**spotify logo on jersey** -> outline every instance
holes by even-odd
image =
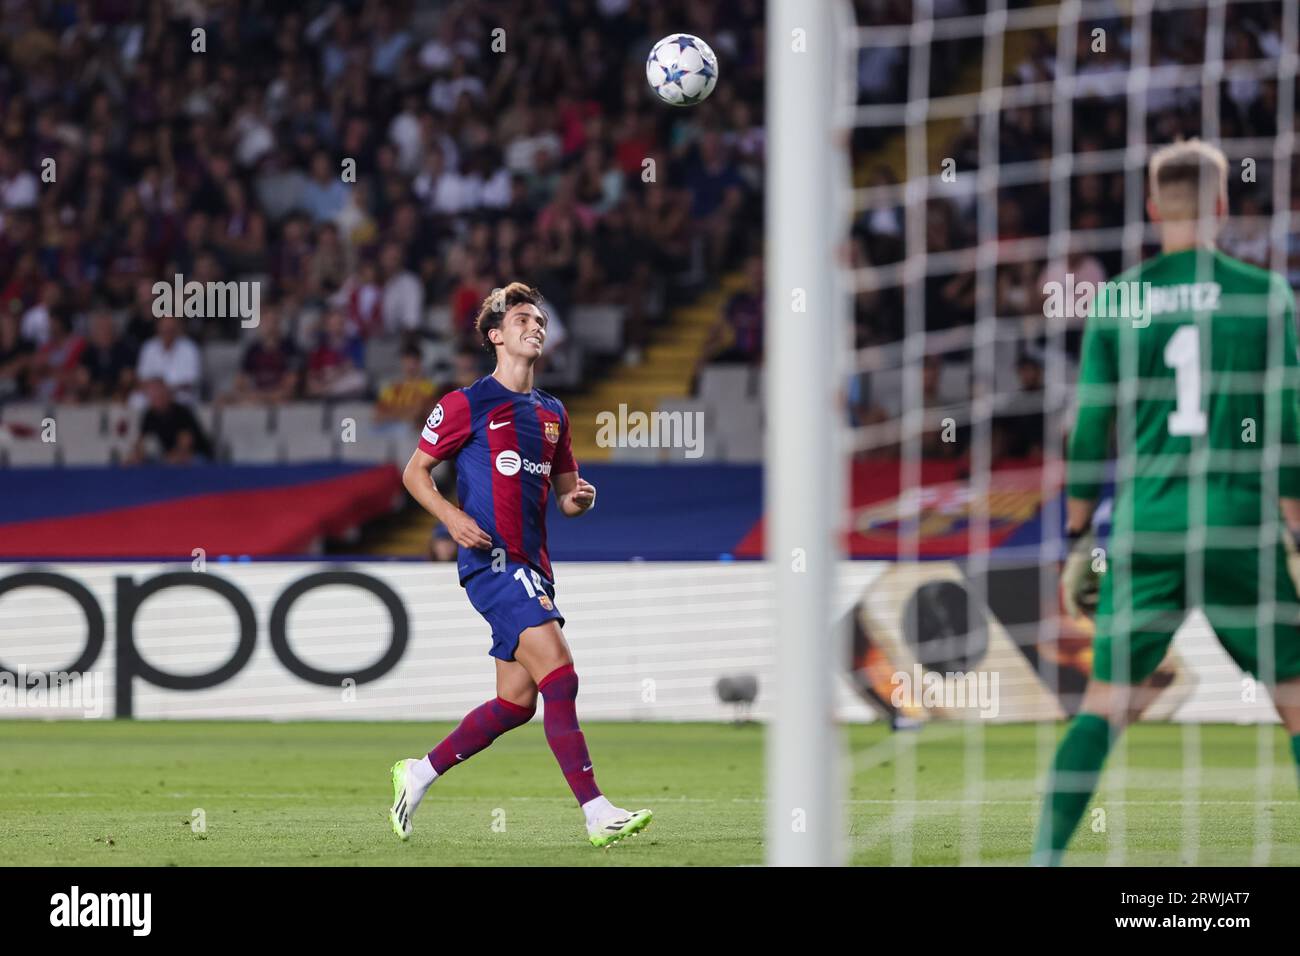
[[[517,451],[507,450],[499,453],[495,461],[496,470],[506,476],[513,476],[519,473],[521,469],[529,474],[549,477],[552,467],[551,462],[537,463],[522,458]]]
[[[521,458],[517,451],[510,450],[506,450],[499,453],[495,461],[496,470],[506,476],[514,476],[521,470]]]

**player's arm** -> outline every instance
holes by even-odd
[[[446,395],[429,416],[422,431],[418,445],[403,471],[403,486],[421,506],[446,526],[453,540],[463,547],[475,549],[491,549],[493,541],[468,514],[441,495],[429,473],[437,462],[455,456],[470,438],[471,418],[468,401],[462,392],[456,391]]]
[[[1091,526],[1091,519],[1097,503],[1095,498],[1084,499],[1068,496],[1066,504],[1066,526],[1067,534],[1072,538],[1081,534]]]
[[[575,517],[584,513],[594,506],[596,490],[592,484],[581,478],[576,470],[555,476],[553,480],[557,504],[561,513],[568,517]]]
[[[1276,308],[1275,302],[1280,299],[1283,331],[1283,369],[1284,379],[1280,397],[1282,405],[1281,436],[1282,463],[1279,469],[1279,495],[1283,519],[1294,540],[1300,539],[1300,415],[1297,376],[1300,376],[1300,363],[1297,358],[1296,310],[1292,289],[1281,277],[1274,275],[1274,287],[1270,296],[1269,308]]]
[[[1116,366],[1113,343],[1097,317],[1091,317],[1086,325],[1078,389],[1078,412],[1067,450],[1067,503],[1066,530],[1068,551],[1061,573],[1061,590],[1063,605],[1068,616],[1075,618],[1094,615],[1099,594],[1100,580],[1093,561],[1095,541],[1090,522],[1102,488],[1103,470],[1110,454],[1111,433],[1115,416]]]
[[[569,419],[566,411],[563,415],[560,435],[552,463],[554,476],[552,482],[559,510],[567,517],[575,517],[589,511],[594,505],[596,490],[594,486],[580,477],[576,460],[572,452]]]
[[[1288,497],[1282,497],[1280,500],[1283,517],[1287,527],[1291,532],[1293,539],[1300,540],[1300,498]]]
[[[1117,385],[1117,366],[1114,341],[1110,332],[1097,317],[1090,317],[1085,329],[1078,386],[1078,407],[1076,421],[1067,446],[1067,531],[1073,538],[1087,530],[1103,485],[1104,468],[1110,457],[1111,437],[1114,422]]]
[[[409,460],[403,472],[403,484],[412,497],[426,510],[446,526],[453,540],[466,548],[483,549],[492,548],[492,540],[469,515],[446,499],[438,490],[430,473],[439,460],[418,447]]]

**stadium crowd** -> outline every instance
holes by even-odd
[[[1071,320],[1064,335],[1047,334],[1043,308],[1047,284],[1072,274],[1075,282],[1101,283],[1125,269],[1121,236],[1126,214],[1125,173],[1122,168],[1103,172],[1074,172],[1069,187],[1070,248],[1062,259],[1005,257],[996,267],[994,299],[1001,337],[1020,340],[995,383],[993,437],[995,456],[1035,454],[1062,440],[1063,434],[1049,434],[1043,371],[1055,361],[1070,370],[1078,360],[1082,317]],[[1289,177],[1293,227],[1284,254],[1290,284],[1300,286],[1300,163],[1274,170],[1272,145],[1279,131],[1276,61],[1281,53],[1282,2],[1228,4],[1224,13],[1223,62],[1243,71],[1218,83],[1218,141],[1255,141],[1253,177],[1229,176],[1231,218],[1218,236],[1220,247],[1229,254],[1263,266],[1273,267],[1269,228],[1273,207],[1274,176]],[[1079,166],[1092,155],[1129,148],[1128,87],[1134,25],[1115,4],[1112,16],[1079,23],[1072,67],[1075,96],[1067,122]],[[1205,6],[1154,10],[1150,26],[1150,66],[1191,68],[1193,72],[1172,86],[1151,79],[1145,88],[1145,136],[1152,145],[1203,135],[1202,77],[1207,43],[1214,41]],[[968,267],[951,272],[934,271],[923,283],[924,327],[933,344],[921,375],[930,427],[947,415],[970,408],[974,391],[969,333],[976,321],[976,274]],[[1039,104],[1000,110],[997,149],[999,165],[1040,163],[1042,181],[1000,186],[995,197],[997,238],[1000,248],[1014,248],[1018,240],[1045,240],[1051,231],[1051,188],[1046,176],[1054,157],[1053,104],[1051,96]],[[978,242],[975,194],[947,196],[941,190],[925,206],[925,253],[972,252]],[[923,250],[906,249],[904,208],[901,204],[864,210],[853,224],[854,255],[857,265],[888,265]],[[895,347],[907,332],[904,289],[894,286],[858,294],[855,311],[857,347]],[[859,102],[899,102],[907,99],[907,50],[865,50],[859,60]],[[1059,73],[1055,32],[1039,29],[1018,33],[1025,57],[1008,61],[1003,83],[1010,88],[1052,83]],[[859,426],[898,421],[898,396],[879,386],[879,378],[864,374],[853,389],[853,417]],[[966,118],[942,154],[955,160],[957,175],[980,169],[980,121],[975,115]],[[873,139],[854,138],[867,187],[895,187],[906,174],[863,151],[882,142],[877,130]],[[909,23],[912,14],[895,0],[859,0],[859,22],[869,13],[879,23]],[[958,457],[970,450],[968,441],[939,441],[934,426],[921,444],[927,457]],[[935,18],[985,13],[981,0],[950,0],[936,5]],[[948,66],[932,70],[930,95],[956,94],[950,59],[931,53]],[[952,56],[978,65],[983,44],[963,48],[953,40]],[[873,450],[894,455],[898,447],[887,441]],[[1248,158],[1228,149],[1231,163]]]
[[[381,416],[412,417],[434,394],[482,367],[484,357],[472,334],[472,316],[491,289],[519,276],[544,289],[554,320],[552,347],[564,348],[563,316],[579,304],[614,304],[623,309],[624,360],[634,363],[665,308],[748,255],[762,203],[762,3],[738,0],[721,16],[710,5],[660,0],[385,2],[179,4],[162,2],[64,3],[6,0],[0,26],[0,401],[132,402],[143,411],[156,379],[180,402],[271,403],[294,399],[375,397]],[[676,29],[706,34],[726,65],[727,79],[701,107],[675,111],[656,101],[644,80],[644,55],[656,39]],[[260,287],[260,327],[245,330],[237,319],[156,315],[154,284],[177,275],[200,282],[255,281]],[[220,341],[241,343],[237,374],[212,381],[205,351]],[[379,339],[392,363],[377,367],[365,354]]]

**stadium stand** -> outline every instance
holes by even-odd
[[[1045,9],[1037,27],[1007,31],[1003,38],[1003,107],[997,115],[997,240],[999,251],[995,294],[998,334],[994,349],[995,404],[1003,408],[1034,403],[1040,411],[1075,382],[1083,316],[1067,318],[1065,336],[1046,335],[1042,307],[1045,283],[1073,272],[1076,279],[1101,282],[1121,272],[1126,185],[1125,150],[1131,148],[1128,111],[1135,20],[1110,4],[1087,5],[1075,33],[1076,92],[1071,103],[1055,107],[1050,89],[1059,72],[1054,10]],[[1205,42],[1210,16],[1207,5],[1175,4],[1151,11],[1149,64],[1155,72],[1142,119],[1147,144],[1204,135],[1203,71],[1228,66],[1256,76],[1218,82],[1217,135],[1233,164],[1258,157],[1257,177],[1229,176],[1231,218],[1222,235],[1224,251],[1261,265],[1268,265],[1267,226],[1274,207],[1274,176],[1289,177],[1293,209],[1300,205],[1300,164],[1272,168],[1279,88],[1274,69],[1281,43],[1281,3],[1228,4],[1222,11],[1223,63],[1207,64]],[[926,203],[926,251],[936,263],[924,285],[926,352],[941,362],[932,398],[968,419],[972,398],[977,233],[973,193],[934,176]],[[900,413],[905,308],[902,284],[888,280],[859,291],[854,301],[860,380],[854,383],[856,425],[877,423],[858,444],[862,455],[889,452]],[[872,125],[854,129],[855,184],[867,202],[852,226],[857,273],[882,275],[903,260],[904,182],[909,178],[904,130]],[[983,85],[980,39],[956,30],[941,30],[931,47],[930,98],[970,98],[971,110],[937,109],[926,122],[927,171],[938,171],[948,159],[961,174],[980,166],[978,101]],[[906,48],[869,47],[859,51],[858,108],[890,109],[907,100]],[[1049,254],[1051,191],[1046,170],[1051,160],[1055,124],[1074,131],[1068,206],[1070,247],[1064,255]],[[1063,438],[1066,415],[1048,414],[1057,431],[1043,435],[1043,416],[1008,414],[993,419],[995,459]],[[858,20],[883,28],[911,24],[913,11],[907,3],[859,1]],[[935,7],[936,20],[946,26],[985,12],[987,5],[977,0],[955,0]],[[1300,234],[1293,219],[1287,247],[1291,284],[1300,283]],[[1032,368],[1063,368],[1065,379],[1046,390]],[[952,451],[932,442],[921,449],[925,456]]]
[[[0,87],[8,118],[0,151],[0,403],[57,399],[61,409],[107,399],[143,414],[142,379],[160,374],[211,433],[218,461],[387,460],[397,455],[392,435],[368,436],[366,414],[354,444],[290,434],[257,412],[270,391],[237,391],[240,377],[272,374],[249,353],[260,334],[234,317],[182,316],[179,345],[149,345],[158,330],[156,281],[258,283],[262,314],[283,325],[290,400],[309,399],[318,389],[312,374],[340,348],[359,359],[358,398],[371,399],[396,375],[403,342],[419,342],[427,374],[445,382],[460,350],[475,348],[468,318],[493,286],[521,274],[546,291],[558,334],[541,385],[571,392],[585,390],[625,362],[637,366],[671,323],[670,313],[738,260],[759,219],[761,6],[743,5],[710,33],[729,60],[729,83],[690,114],[655,109],[637,72],[646,46],[671,20],[706,30],[714,14],[693,4],[573,3],[552,7],[507,0],[489,5],[453,2],[396,11],[379,2],[276,7],[232,5],[206,14],[204,56],[181,57],[192,41],[190,13],[152,5],[134,15],[107,8],[18,3],[0,30],[10,62]],[[107,434],[71,424],[85,445],[67,457],[10,437],[7,464],[126,462],[134,458],[119,422]],[[481,42],[491,22],[527,54],[499,61]],[[612,54],[572,68],[567,44],[597,41]],[[320,353],[322,329],[332,313],[345,316],[345,341]],[[91,314],[110,314],[113,331],[86,357]],[[48,158],[58,173],[49,183],[39,177]],[[189,367],[192,342],[202,355],[196,370]],[[338,172],[355,163],[355,182]]]

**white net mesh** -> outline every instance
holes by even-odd
[[[857,64],[855,98],[844,110],[854,177],[851,281],[856,339],[849,392],[854,460],[850,539],[854,555],[896,561],[858,606],[853,673],[896,727],[927,723],[921,734],[899,733],[854,750],[852,852],[858,862],[967,864],[1024,861],[1063,720],[1076,712],[1092,660],[1087,626],[1059,614],[1058,565],[1063,555],[1065,443],[1075,413],[1085,309],[1059,311],[1049,305],[1049,289],[1096,287],[1161,252],[1160,227],[1146,215],[1148,163],[1155,147],[1195,136],[1219,146],[1228,159],[1229,216],[1217,237],[1220,250],[1298,283],[1300,239],[1289,214],[1295,197],[1294,122],[1300,13],[1295,3],[1156,0],[1008,4],[1005,0],[856,0],[856,28],[844,36]],[[1266,689],[1249,681],[1216,643],[1205,617],[1191,614],[1156,674],[1142,718],[1171,724],[1118,738],[1072,847],[1091,862],[1297,862],[1300,844],[1294,825],[1279,828],[1275,805],[1294,798],[1294,771]],[[1284,335],[1273,321],[1265,382],[1214,375],[1205,388],[1263,392],[1266,423],[1244,467],[1263,470],[1260,523],[1211,531],[1195,520],[1172,550],[1186,555],[1187,605],[1203,605],[1204,550],[1240,539],[1258,556],[1260,594],[1274,594],[1274,545],[1283,531],[1277,508]],[[1138,406],[1162,386],[1138,375],[1136,349],[1121,345],[1116,386],[1114,481],[1121,484],[1150,465],[1135,453]],[[1257,630],[1260,686],[1276,676],[1273,622],[1297,611],[1265,600],[1241,615]],[[972,671],[997,674],[995,719],[947,700]],[[1211,506],[1204,447],[1183,459],[1190,517]],[[1130,609],[1116,599],[1114,682],[1128,682]],[[905,694],[914,664],[923,680],[935,674],[938,705]],[[1279,304],[1266,297],[1237,307],[1280,318]],[[1196,256],[1195,278],[1209,280],[1213,258]],[[1200,354],[1196,370],[1214,368],[1212,355]],[[1097,519],[1109,518],[1107,491]]]

